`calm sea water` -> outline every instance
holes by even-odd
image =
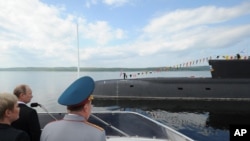
[[[15,87],[20,84],[29,84],[33,91],[33,96],[32,102],[37,102],[41,104],[47,108],[51,112],[66,112],[65,107],[61,106],[57,104],[57,100],[60,95],[73,81],[77,79],[77,72],[60,72],[26,71],[9,71],[11,72],[4,71],[0,71],[0,92],[12,92]],[[203,112],[197,111],[191,111],[193,112],[185,111],[176,111],[160,109],[143,109],[139,107],[137,108],[132,108],[128,106],[122,110],[127,110],[139,112],[149,116],[175,129],[196,140],[209,141],[229,141],[229,131],[226,127],[226,122],[225,125],[221,125],[221,122],[226,115],[220,115],[204,111]],[[145,73],[137,76],[133,75],[135,78],[156,77],[211,77],[210,72],[206,71],[196,71],[176,72],[172,72],[157,72],[151,74]],[[119,72],[81,72],[79,76],[91,76],[94,80],[117,79],[122,79]],[[136,74],[136,72],[125,72],[128,74]],[[37,112],[44,111],[41,109],[37,108]]]

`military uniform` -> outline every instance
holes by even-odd
[[[82,116],[71,114],[67,114],[63,119],[63,120],[52,122],[45,126],[41,136],[41,141],[105,141],[106,139],[104,130],[101,128],[86,121]]]
[[[105,131],[101,128],[88,122],[87,121],[90,113],[90,109],[89,107],[91,103],[93,97],[91,95],[94,89],[94,84],[95,84],[92,78],[87,76],[78,79],[69,86],[62,94],[59,98],[58,101],[59,104],[67,106],[69,112],[62,120],[53,122],[46,125],[43,130],[42,132],[41,139],[40,141],[106,141],[106,136]],[[88,104],[86,109],[88,109],[89,110],[80,110],[77,108],[83,108],[84,109],[86,103],[87,104]]]

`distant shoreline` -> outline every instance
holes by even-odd
[[[84,67],[80,68],[80,71],[85,71],[90,72],[88,71],[103,72],[107,71],[122,72],[140,71],[209,71],[210,69],[210,67],[208,66],[195,66],[191,67],[175,68],[157,67],[139,68],[102,68],[88,67]],[[67,71],[72,72],[77,71],[77,67],[14,67],[12,68],[0,68],[0,71]]]

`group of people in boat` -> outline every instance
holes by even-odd
[[[58,120],[47,124],[41,131],[41,129],[37,112],[32,108],[31,108],[25,104],[30,102],[33,96],[31,88],[27,85],[23,84],[18,86],[14,89],[13,94],[9,93],[0,93],[0,141],[70,141],[106,141],[106,135],[104,129],[98,126],[88,122],[88,117],[89,119],[91,113],[93,96],[91,95],[94,90],[95,84],[92,78],[88,76],[85,76],[78,79],[71,84],[61,95],[58,99],[58,103],[67,107],[68,114],[66,114],[62,120]]]

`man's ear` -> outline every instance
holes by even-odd
[[[87,111],[87,104],[84,104],[83,108],[82,109],[83,111]]]
[[[19,98],[20,99],[22,99],[25,95],[25,93],[20,93]]]
[[[88,106],[90,105],[90,101],[89,101],[85,103],[83,107],[84,112],[85,111],[88,111]]]

